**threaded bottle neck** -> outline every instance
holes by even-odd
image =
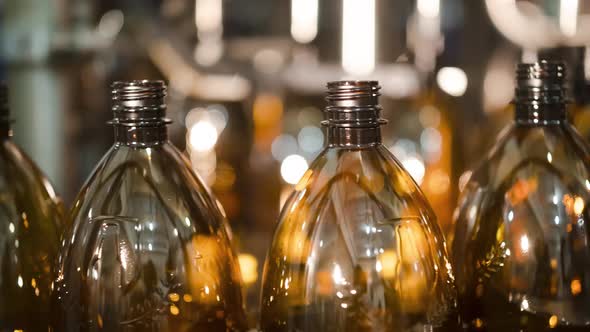
[[[167,131],[166,125],[172,122],[165,117],[166,107],[165,101],[166,93],[166,86],[164,82],[160,81],[141,80],[139,81],[130,81],[116,82],[112,84],[113,118],[110,122],[114,127],[115,131],[115,141],[129,145],[140,146],[148,146],[164,142],[167,138]]]
[[[380,126],[387,122],[380,117],[381,111],[381,107],[378,102],[380,87],[376,81],[335,81],[327,84],[328,91],[326,99],[328,104],[325,110],[325,119],[321,124],[327,128],[328,146],[360,147],[372,145],[381,142]]]
[[[545,125],[558,124],[566,120],[566,107],[567,101],[565,84],[566,80],[566,69],[563,63],[542,61],[534,63],[525,63],[517,65],[516,74],[516,81],[515,98],[513,102],[515,105],[515,120],[518,124],[529,125]]]

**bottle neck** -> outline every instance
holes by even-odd
[[[161,81],[140,80],[138,81],[123,81],[112,83],[113,113],[113,119],[109,123],[114,126],[115,140],[118,143],[136,147],[147,147],[161,144],[167,141],[167,130],[166,125],[172,122],[165,117],[166,105],[164,101],[166,94],[166,87],[165,83]]]
[[[515,103],[515,122],[519,125],[539,126],[548,125],[557,125],[567,121],[566,108],[565,103],[546,104],[536,105]]]
[[[321,124],[327,128],[327,143],[329,147],[338,147],[359,148],[373,146],[381,142],[381,135],[380,126],[387,122],[380,117],[381,111],[381,107],[378,102],[379,92],[380,87],[376,81],[337,81],[328,83],[328,93],[326,99],[329,102],[324,111],[325,119]]]
[[[565,85],[566,70],[564,64],[544,61],[533,63],[522,63],[517,66],[516,73],[516,80],[515,97],[513,102],[515,106],[515,122],[519,125],[539,126],[560,124],[566,121],[566,105],[567,101]]]
[[[339,147],[358,148],[369,147],[381,143],[381,132],[380,127],[349,127],[327,126],[327,143],[329,147]]]
[[[165,124],[158,126],[133,126],[117,124],[114,125],[115,141],[117,143],[131,146],[142,147],[147,147],[162,144],[167,141],[167,129]]]

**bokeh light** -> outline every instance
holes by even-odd
[[[308,164],[305,158],[299,155],[295,154],[286,157],[283,161],[281,165],[280,173],[284,181],[290,184],[296,184],[301,178],[308,168]]]
[[[458,97],[463,95],[467,89],[468,83],[468,79],[466,73],[462,69],[455,67],[442,67],[438,72],[436,77],[437,83],[442,90],[448,94],[452,96]]]

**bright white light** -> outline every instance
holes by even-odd
[[[197,63],[202,66],[207,67],[213,66],[215,64],[220,60],[223,55],[224,49],[223,43],[216,39],[206,39],[201,42],[195,47],[193,55],[194,58]]]
[[[24,283],[23,280],[23,279],[20,274],[17,279],[17,283],[20,288],[22,288]]]
[[[577,22],[578,14],[579,0],[561,0],[560,2],[559,23],[561,31],[567,36],[575,36],[577,29]]]
[[[286,157],[282,162],[280,171],[282,177],[287,183],[292,184],[297,184],[308,168],[308,164],[304,157],[294,154]]]
[[[211,122],[207,121],[199,121],[194,125],[190,128],[189,135],[189,142],[193,149],[197,151],[202,152],[210,151],[215,145],[217,141],[218,137],[218,133],[216,128]]]
[[[422,183],[425,172],[425,168],[424,164],[422,160],[415,156],[411,156],[401,160],[401,162],[405,169],[409,172],[412,177],[419,185]]]
[[[439,16],[440,12],[440,0],[418,0],[417,3],[417,9],[420,15],[421,15],[428,18],[434,18]]]
[[[552,161],[552,155],[549,151],[547,154],[547,159],[550,164]]]
[[[525,297],[521,303],[521,310],[528,310],[529,308],[529,304],[527,299]]]
[[[439,70],[436,77],[437,83],[442,90],[448,94],[452,96],[462,96],[465,92],[467,88],[468,83],[468,79],[466,73],[462,69],[455,67],[444,67]]]
[[[222,11],[223,9],[222,4],[222,0],[196,0],[195,5],[195,23],[198,30],[200,34],[208,32],[215,32],[220,34],[222,30]]]
[[[324,141],[323,131],[319,128],[314,126],[308,126],[301,129],[298,135],[298,141],[300,146],[302,150],[309,153],[313,153],[318,151],[322,148]]]
[[[375,25],[376,23],[375,0],[366,0],[362,1],[356,0],[343,0],[342,63],[344,70],[350,74],[361,75],[365,75],[371,73],[375,66]]]
[[[477,207],[475,205],[470,208],[468,214],[470,215],[468,215],[470,220],[474,220],[476,218],[477,212]]]
[[[337,264],[335,264],[332,274],[332,276],[334,283],[338,285],[342,285],[346,283],[346,281],[344,277],[341,269],[339,265]]]
[[[513,221],[514,217],[514,213],[511,209],[511,211],[509,211],[508,216],[508,221],[511,222]]]
[[[15,227],[13,223],[11,221],[9,224],[9,229],[10,233],[14,233],[15,231]]]
[[[529,240],[527,236],[525,235],[523,235],[520,240],[520,245],[523,253],[528,253],[530,246]]]
[[[200,121],[207,121],[211,123],[216,128],[218,133],[220,133],[224,130],[226,126],[228,121],[228,117],[227,110],[223,105],[217,104],[213,104],[205,108],[198,107],[193,109],[188,112],[185,118],[185,124],[187,128],[191,128],[195,124]]]
[[[117,34],[121,31],[124,23],[124,16],[122,10],[110,10],[104,14],[101,18],[97,27],[98,33],[104,38],[111,39],[115,38]]]
[[[318,0],[291,0],[291,35],[298,43],[308,43],[314,40],[317,35],[318,29]]]
[[[555,225],[559,225],[560,221],[560,220],[559,216],[555,216],[554,219],[554,221]]]

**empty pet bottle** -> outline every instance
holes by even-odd
[[[373,81],[342,81],[329,83],[324,125],[327,129],[327,145],[299,182],[282,210],[279,222],[265,266],[261,304],[260,328],[265,331],[456,331],[458,324],[454,281],[443,238],[434,214],[417,185],[409,174],[381,143],[380,127],[385,121],[380,118],[379,93],[378,83]]]
[[[159,81],[133,81],[113,83],[113,103],[115,143],[100,162],[80,192],[71,213],[73,224],[66,233],[64,246],[61,250],[55,296],[55,331],[65,332],[80,331],[245,331],[245,320],[241,295],[239,267],[228,237],[225,218],[218,203],[191,169],[186,159],[167,139],[164,97],[166,85]]]
[[[528,331],[588,331],[590,326],[590,248],[588,226],[589,217],[587,204],[590,200],[590,165],[587,147],[566,118],[565,69],[563,64],[542,61],[537,63],[519,64],[516,71],[515,121],[507,127],[480,167],[474,170],[464,189],[456,215],[457,223],[453,246],[453,258],[463,319],[467,330],[497,332]]]

